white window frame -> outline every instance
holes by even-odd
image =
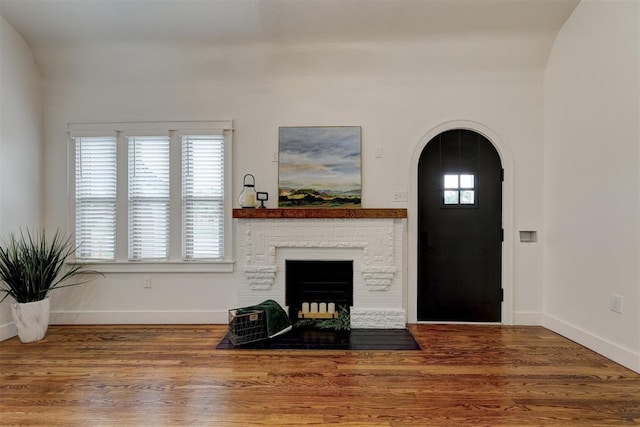
[[[235,260],[233,259],[232,212],[233,205],[232,194],[232,148],[233,124],[231,120],[217,121],[130,122],[73,122],[68,124],[68,230],[75,231],[75,138],[117,134],[117,190],[116,213],[116,242],[115,261],[96,262],[71,260],[72,263],[80,263],[89,265],[94,269],[104,273],[133,272],[153,273],[172,272],[233,272]],[[170,242],[169,259],[160,261],[128,261],[127,245],[128,235],[127,195],[128,187],[128,162],[127,135],[155,135],[168,132],[171,138],[171,196],[170,207],[172,214],[170,220]],[[222,135],[224,139],[224,196],[226,202],[224,206],[224,255],[222,259],[212,260],[183,260],[181,246],[182,220],[181,197],[181,135]]]

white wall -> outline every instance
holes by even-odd
[[[258,190],[270,192],[269,207],[276,207],[277,164],[269,160],[278,149],[278,126],[313,125],[362,125],[363,207],[406,207],[418,198],[411,180],[412,156],[430,130],[453,120],[475,121],[491,131],[509,151],[513,168],[508,174],[517,196],[504,202],[513,205],[512,229],[507,229],[507,240],[514,238],[518,229],[542,230],[542,100],[543,64],[539,64],[540,46],[525,35],[511,36],[484,34],[399,44],[335,44],[230,46],[146,44],[107,45],[90,48],[72,47],[39,52],[51,66],[45,70],[46,183],[44,200],[47,226],[66,224],[66,124],[70,121],[202,120],[233,119],[236,131],[234,135],[234,195],[239,193],[243,174],[254,173]],[[236,306],[233,283],[244,280],[238,272],[231,274],[152,275],[152,289],[143,289],[141,276],[127,273],[111,275],[83,288],[73,288],[53,294],[53,322],[226,322],[226,309]],[[513,301],[514,319],[526,323],[540,323],[542,258],[541,244],[521,245],[512,241],[514,266],[505,284]],[[392,203],[392,192],[409,191],[410,203]],[[409,301],[409,321],[415,321],[415,301]],[[415,260],[415,248],[409,247],[408,256]],[[376,149],[383,149],[383,158],[375,158]]]
[[[42,186],[41,149],[42,143],[42,99],[40,77],[30,49],[22,38],[4,18],[0,15],[0,236],[4,237],[7,233],[18,231],[20,227],[40,226]],[[10,298],[0,305],[0,340],[13,336],[16,332],[11,322],[9,306]]]
[[[544,211],[545,225],[544,248],[544,325],[579,342],[635,370],[640,371],[640,139],[640,3],[627,1],[585,1],[581,2],[558,35],[548,65],[545,82],[545,124]],[[623,296],[623,313],[618,315],[610,310],[610,294]]]

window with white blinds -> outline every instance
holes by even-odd
[[[77,247],[76,258],[83,260],[96,260],[111,261],[115,259],[116,230],[116,199],[117,177],[116,161],[117,157],[117,146],[115,137],[87,137],[76,139],[75,150],[75,237]]]
[[[182,136],[182,217],[183,257],[188,260],[195,259],[213,259],[221,257],[223,253],[224,191],[224,141],[222,137],[197,136]]]
[[[145,265],[143,272],[155,267],[167,272],[178,264],[193,271],[232,271],[233,261],[229,258],[231,203],[230,198],[231,126],[229,121],[213,122],[158,122],[69,124],[72,147],[70,183],[75,196],[70,217],[74,225],[77,245],[76,260],[80,262],[111,262],[115,265]],[[216,268],[193,267],[206,261],[221,266]]]
[[[128,137],[128,259],[133,260],[167,260],[169,255],[169,214],[170,192],[170,141],[168,136],[162,137],[141,137]]]

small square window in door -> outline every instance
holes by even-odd
[[[476,192],[476,180],[474,174],[465,173],[461,174],[453,173],[445,173],[443,176],[443,195],[442,199],[444,207],[473,207],[477,205]]]

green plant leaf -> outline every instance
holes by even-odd
[[[69,267],[65,264],[76,251],[71,235],[65,236],[58,230],[49,238],[43,228],[36,235],[27,230],[20,230],[19,236],[11,232],[0,247],[0,292],[6,293],[0,302],[4,301],[9,296],[19,303],[35,302],[44,299],[50,291],[54,289],[87,283],[101,273],[91,270],[86,270],[79,265]]]
[[[344,306],[339,306],[338,312],[338,317],[331,319],[299,319],[294,326],[297,328],[302,327],[314,327],[320,329],[331,329],[337,331],[347,331],[351,330],[350,317],[349,310]]]

